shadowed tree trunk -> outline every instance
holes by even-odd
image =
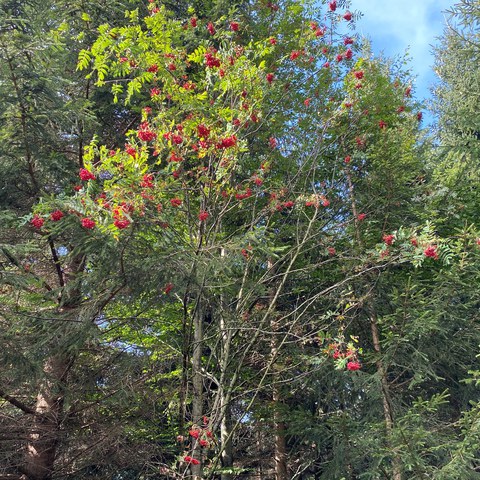
[[[382,403],[384,415],[385,425],[386,442],[389,448],[392,449],[392,433],[394,426],[394,418],[393,409],[391,403],[390,390],[387,377],[387,372],[381,357],[381,349],[377,318],[374,307],[368,298],[366,301],[366,308],[370,323],[370,329],[374,349],[378,356],[376,363],[377,372],[380,378]],[[351,176],[350,170],[347,166],[346,171],[346,176],[351,205],[352,213],[354,218],[355,234],[359,246],[363,246],[363,243],[359,226],[358,213],[355,199],[354,188]],[[401,460],[398,454],[394,453],[392,461],[392,480],[402,480],[401,465]]]
[[[281,389],[277,381],[278,374],[275,374],[273,380],[273,391],[272,395],[274,428],[275,434],[274,438],[275,442],[274,447],[275,476],[276,480],[288,480],[287,457],[287,453],[285,433],[286,427],[283,418]],[[272,319],[270,323],[272,333],[271,354],[274,362],[278,361],[279,345],[277,333],[280,329],[280,326],[275,318],[275,312],[272,312]],[[275,293],[273,286],[270,290],[270,303],[273,304]],[[269,259],[268,264],[269,270],[273,272],[274,267],[273,262]]]
[[[228,328],[222,314],[220,319],[221,339],[221,380],[218,386],[218,392],[220,404],[220,439],[222,451],[221,452],[221,460],[222,468],[233,468],[233,452],[231,422],[230,396],[226,394],[225,389],[226,377],[229,361],[232,332]],[[221,480],[232,480],[233,476],[229,473],[221,473]]]
[[[376,363],[377,371],[379,375],[381,384],[382,401],[384,414],[387,442],[391,449],[391,439],[394,426],[394,416],[391,403],[390,390],[388,382],[386,369],[380,357]],[[376,316],[373,311],[370,311],[370,324],[372,336],[372,342],[376,353],[380,356],[381,352],[380,340]],[[402,480],[401,465],[401,461],[400,457],[397,453],[393,453],[392,462],[392,480]]]
[[[26,448],[25,465],[22,469],[29,480],[49,480],[53,477],[56,454],[60,433],[60,428],[63,417],[63,411],[64,397],[62,384],[70,364],[69,360],[63,356],[52,356],[46,360],[44,367],[45,379],[38,393],[28,441]]]
[[[274,456],[275,464],[275,476],[276,480],[288,480],[287,455],[286,441],[285,434],[286,426],[283,420],[283,412],[280,410],[281,406],[281,397],[279,388],[275,384],[273,393],[274,413],[275,443],[275,452]]]

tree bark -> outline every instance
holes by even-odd
[[[189,359],[190,347],[189,342],[188,305],[188,297],[184,297],[183,302],[182,335],[182,361],[181,378],[179,392],[179,401],[178,424],[178,434],[183,436],[185,428],[185,422],[187,409],[186,406],[188,383]]]
[[[279,409],[281,402],[280,392],[278,386],[274,385],[273,399],[274,407],[274,417],[275,439],[275,452],[274,456],[275,464],[275,476],[276,480],[288,480],[289,478],[287,464],[287,453],[285,432],[286,428],[282,413]]]
[[[221,462],[223,468],[233,468],[233,450],[231,434],[231,421],[230,408],[228,404],[222,405],[222,406],[223,413],[220,425],[220,435],[222,451],[221,456]],[[234,476],[230,473],[221,473],[221,480],[232,480]],[[222,392],[223,397],[221,400],[223,404],[225,397]]]
[[[19,470],[27,476],[28,480],[50,480],[54,472],[57,447],[60,440],[60,429],[64,414],[64,402],[65,378],[73,362],[73,358],[61,353],[53,353],[44,361],[43,370],[44,377],[38,391],[26,447],[24,466]],[[73,258],[67,270],[70,273],[64,274],[58,259],[53,242],[49,240],[52,256],[52,262],[55,266],[55,270],[57,274],[59,287],[64,288],[67,283],[73,284],[73,288],[69,291],[63,291],[61,296],[58,300],[60,308],[58,312],[74,309],[80,304],[81,298],[80,286],[74,283],[77,275],[84,270],[85,260],[84,255],[78,255]]]
[[[275,373],[273,380],[273,391],[272,395],[273,407],[273,416],[275,436],[274,452],[275,470],[275,480],[288,480],[287,455],[286,441],[285,434],[286,426],[283,420],[282,403],[282,398],[280,388],[276,380],[279,374]],[[272,336],[271,347],[271,354],[275,364],[279,351],[277,332],[280,328],[275,318],[275,312],[272,312],[272,319],[270,322]],[[274,293],[274,289],[270,288],[270,303],[273,303]],[[269,269],[274,270],[273,262],[269,259],[268,264]]]
[[[62,384],[69,367],[69,360],[62,356],[52,356],[46,360],[44,367],[45,379],[37,395],[36,403],[25,456],[25,465],[22,469],[29,480],[49,480],[53,477],[55,460],[60,433],[60,426],[62,421],[64,397]]]
[[[203,329],[204,313],[199,300],[194,316],[193,324],[194,330],[194,341],[192,359],[192,385],[193,389],[192,412],[192,420],[193,424],[201,425],[203,421],[203,386],[202,363],[203,337]],[[203,471],[201,446],[196,439],[193,447],[192,456],[200,462],[198,465],[191,465],[192,477],[196,480],[203,478],[202,470]]]
[[[386,369],[381,358],[381,351],[380,338],[375,310],[373,305],[369,304],[369,300],[367,300],[366,308],[370,322],[370,327],[374,349],[378,356],[376,364],[377,371],[380,377],[382,402],[385,422],[386,437],[387,445],[392,449],[392,434],[394,426],[394,417]],[[347,166],[346,171],[346,176],[352,211],[354,218],[354,223],[356,238],[359,246],[363,246],[359,225],[358,212],[355,201],[354,188],[349,168]],[[401,460],[399,455],[394,453],[392,459],[392,480],[402,480],[401,465]]]
[[[221,346],[221,371],[220,384],[218,387],[218,393],[220,401],[219,409],[221,418],[220,423],[221,459],[222,468],[233,468],[233,448],[231,434],[231,412],[229,398],[225,391],[226,379],[230,355],[231,335],[231,331],[228,330],[224,316],[220,314]],[[228,473],[221,473],[221,480],[233,480],[233,475]]]
[[[370,324],[373,344],[375,352],[380,356],[376,363],[377,371],[380,377],[383,407],[387,440],[390,447],[392,447],[391,443],[394,424],[394,418],[393,409],[391,403],[390,391],[385,367],[380,357],[381,353],[381,348],[377,320],[374,313],[370,311]],[[393,453],[392,462],[392,480],[402,480],[401,463],[400,457],[397,453]]]

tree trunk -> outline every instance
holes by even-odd
[[[273,414],[275,437],[274,451],[275,471],[275,480],[288,480],[287,457],[287,453],[285,433],[286,427],[283,417],[281,395],[280,387],[276,381],[278,376],[277,372],[273,379],[273,391],[272,395],[273,407]],[[276,364],[279,348],[277,333],[280,327],[274,316],[276,312],[272,312],[272,319],[270,323],[272,333],[271,354],[274,361]],[[273,303],[274,291],[272,287],[270,293],[270,302]],[[268,266],[271,271],[274,268],[273,263],[269,259]]]
[[[194,328],[194,341],[192,359],[192,383],[193,389],[192,412],[192,422],[197,425],[201,425],[203,421],[203,386],[202,363],[203,337],[203,326],[204,316],[200,301],[195,311],[193,324]],[[203,478],[202,471],[202,456],[201,447],[198,441],[195,441],[192,454],[193,457],[201,462],[197,465],[191,465],[192,477],[196,480]]]
[[[281,405],[281,400],[279,388],[274,384],[273,400],[274,406],[274,417],[275,439],[275,452],[274,456],[275,464],[275,476],[276,480],[289,480],[287,465],[287,453],[285,433],[286,427],[285,423],[282,419],[283,415],[279,408]]]
[[[383,407],[385,423],[387,442],[390,448],[392,448],[392,433],[394,426],[394,418],[393,409],[391,403],[390,391],[387,377],[387,373],[381,358],[380,357],[381,351],[380,340],[376,316],[373,312],[370,312],[370,324],[374,349],[379,357],[376,363],[377,371],[380,377]],[[401,460],[398,453],[393,453],[392,462],[392,480],[402,480],[401,465]]]
[[[221,337],[221,370],[220,385],[218,385],[218,393],[220,401],[219,409],[221,418],[220,423],[221,457],[221,463],[223,468],[233,468],[233,448],[231,434],[231,412],[229,398],[225,391],[227,371],[230,358],[231,332],[227,327],[224,316],[221,314],[219,319],[220,323]],[[221,473],[221,480],[233,480],[233,475],[228,473]]]
[[[223,413],[220,426],[220,434],[222,451],[221,456],[221,462],[223,468],[229,468],[233,467],[233,449],[231,435],[230,406],[227,404],[222,406]],[[229,473],[221,473],[221,480],[233,480],[233,475]],[[222,391],[223,397],[221,401],[224,402],[225,398]]]
[[[182,361],[181,378],[179,390],[179,400],[178,423],[178,435],[184,435],[185,431],[185,422],[187,409],[186,407],[188,383],[189,359],[189,346],[188,319],[187,321],[188,313],[188,307],[187,300],[185,297],[183,307],[184,312],[182,322]]]
[[[62,383],[69,367],[69,361],[63,356],[52,356],[45,361],[44,370],[46,378],[37,396],[36,405],[26,450],[25,461],[25,466],[22,470],[27,476],[29,480],[50,480],[53,475],[56,452],[60,434],[60,427],[63,415],[63,404],[64,398],[63,394]]]
[[[387,373],[381,358],[381,352],[380,339],[376,315],[373,306],[367,303],[367,308],[370,324],[373,347],[379,358],[376,363],[377,371],[379,375],[381,384],[381,392],[385,423],[387,445],[392,449],[392,433],[394,426],[394,417],[387,376]],[[354,188],[349,168],[347,166],[346,171],[346,175],[352,211],[354,218],[354,222],[356,238],[359,246],[363,246],[359,225],[358,212],[355,201]],[[392,460],[392,480],[402,480],[401,465],[401,460],[399,455],[394,452]]]

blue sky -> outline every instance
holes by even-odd
[[[390,57],[405,53],[407,49],[411,58],[410,67],[417,79],[414,85],[416,99],[421,100],[430,96],[430,87],[435,80],[435,75],[432,68],[434,57],[432,53],[432,45],[437,43],[437,37],[442,34],[446,16],[442,12],[454,5],[455,0],[351,0],[351,11],[359,11],[364,15],[356,24],[357,33],[370,39],[374,53],[384,52],[386,56]]]

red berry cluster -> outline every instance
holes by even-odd
[[[208,426],[209,420],[205,415],[203,418],[203,427],[195,425],[192,426],[188,433],[192,440],[190,446],[189,444],[190,449],[195,450],[196,447],[199,446],[203,448],[208,448],[210,447],[214,437],[212,432]],[[196,465],[200,464],[200,460],[197,459],[189,455],[185,455],[183,459],[187,464],[191,464]],[[183,435],[177,437],[178,441],[182,443],[186,441]]]
[[[340,342],[338,343],[333,343],[326,346],[325,353],[332,357],[334,361],[339,362],[346,362],[344,365],[348,371],[355,371],[361,369],[361,364],[358,358],[358,351],[350,342],[347,346]]]

